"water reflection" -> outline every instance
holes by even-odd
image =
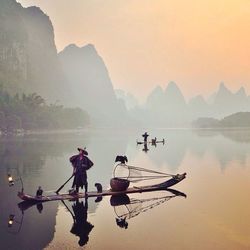
[[[149,151],[147,143],[144,143],[142,151],[144,151],[146,153]]]
[[[128,220],[129,220],[158,206],[178,196],[185,197],[186,199],[187,195],[179,191],[172,189],[167,189],[165,190],[171,193],[171,195],[160,195],[154,194],[149,197],[146,198],[142,196],[139,197],[141,198],[134,198],[136,197],[131,198],[127,195],[125,194],[113,196],[111,196],[110,201],[111,206],[113,206],[115,215],[116,224],[121,228],[127,229],[128,227]]]
[[[15,215],[16,214],[11,214],[9,215],[8,224],[8,228],[9,228],[8,232],[16,234],[20,232],[22,226],[23,220],[23,213],[20,220],[20,217],[18,220]]]
[[[166,130],[166,131],[162,130],[164,131],[158,131],[157,138],[166,138],[163,143],[160,143],[153,151],[152,149],[148,155],[150,159],[157,167],[161,167],[163,164],[167,165],[171,172],[176,172],[186,154],[191,136],[189,131],[170,131]]]
[[[78,244],[81,246],[85,245],[88,242],[89,238],[89,234],[92,230],[94,226],[90,223],[87,221],[88,209],[88,199],[85,199],[85,202],[77,200],[76,200],[72,206],[73,211],[74,215],[73,218],[74,222],[70,231],[73,234],[79,237],[79,239]]]
[[[224,170],[234,160],[240,163],[240,165],[245,166],[248,157],[250,152],[249,153],[250,134],[250,130],[194,130],[193,133],[199,137],[194,137],[194,140],[190,140],[190,150],[201,157],[204,157],[207,152],[211,152],[216,158],[219,161],[221,169]]]
[[[164,145],[165,144],[165,140],[164,139],[161,141],[157,141],[157,138],[154,139],[151,140],[153,141],[147,142],[139,142],[137,141],[136,143],[137,147],[141,147],[139,146],[142,145],[142,151],[146,153],[149,151],[149,147],[154,148],[158,147],[156,146],[160,144]]]
[[[157,207],[176,197],[185,197],[186,199],[186,194],[176,190],[172,189],[167,189],[164,191],[159,191],[148,193],[140,194],[136,196],[124,195],[111,196],[110,201],[110,205],[114,210],[114,214],[116,225],[121,228],[128,229],[128,220],[129,220]],[[61,201],[71,216],[72,225],[71,228],[69,227],[68,233],[70,233],[77,237],[77,243],[81,246],[88,245],[89,237],[94,227],[94,225],[88,221],[88,215],[92,214],[95,210],[89,211],[88,204],[90,199],[92,205],[95,199],[87,198],[83,200],[77,199],[73,201]],[[37,207],[41,207],[42,203],[39,203],[27,201],[24,201],[20,203],[19,202],[18,206],[21,212],[23,221],[24,215],[28,215],[36,207],[38,211],[36,212],[37,218],[39,218],[41,210]],[[33,227],[39,227],[43,231],[47,231],[49,226],[43,226],[35,220],[37,222],[33,223]],[[22,225],[24,228],[28,222],[24,220],[24,222],[21,222],[18,231],[19,233]],[[15,215],[11,215],[11,221],[9,224],[13,225],[15,221]],[[38,234],[33,234],[33,240],[35,240],[41,236]],[[46,213],[47,206],[45,206],[44,212]],[[65,234],[63,237],[69,238]],[[48,204],[48,201],[43,204]],[[98,207],[95,205],[95,209]]]
[[[80,246],[84,246],[89,241],[89,235],[92,230],[94,226],[88,221],[88,214],[94,213],[97,207],[97,205],[92,198],[91,201],[91,207],[89,210],[89,202],[87,198],[83,200],[78,199],[71,201],[61,201],[62,203],[70,214],[72,219],[72,225],[69,229],[69,233],[71,233],[79,238],[78,243]],[[47,209],[48,209],[48,202],[40,203],[29,201],[23,201],[18,204],[18,208],[20,209],[21,214],[11,215],[8,217],[13,219],[11,220],[9,219],[8,225],[12,226],[18,223],[19,224],[18,231],[16,226],[14,230],[17,234],[23,230],[25,231],[27,224],[29,224],[30,215],[36,207],[36,218],[34,219],[35,223],[33,223],[34,228],[39,227],[43,231],[47,232],[50,227],[54,229],[55,225],[51,226],[49,225],[42,225],[36,222],[42,212],[48,216]],[[33,240],[38,239],[40,234],[32,233]],[[49,218],[54,221],[55,221],[57,215],[55,214],[53,219],[50,215]],[[21,222],[19,223],[16,219],[17,216],[21,217]],[[56,202],[50,202],[53,204],[59,204]],[[51,240],[44,245],[45,247]],[[25,216],[27,217],[23,220]]]
[[[153,150],[146,150],[148,158],[159,168],[166,165],[171,172],[177,172],[178,169],[187,155],[187,154],[191,153],[200,159],[205,157],[208,153],[213,155],[219,161],[221,169],[224,169],[234,160],[238,161],[241,165],[245,166],[248,155],[249,157],[250,130],[192,130],[194,131],[186,130],[161,130],[157,133],[159,138],[161,136],[167,139],[164,147],[158,147]]]
[[[52,203],[47,205],[45,211],[42,213],[38,213],[37,209],[32,209],[27,213],[23,213],[16,208],[12,207],[7,210],[1,212],[1,216],[2,220],[1,226],[1,249],[43,249],[53,238],[56,221],[56,204]],[[8,228],[7,224],[8,221]]]
[[[43,204],[41,203],[39,204],[37,204],[36,207],[39,213],[42,213],[43,208]]]
[[[213,129],[207,130],[192,130],[200,137],[211,137],[209,138],[215,137],[221,135],[224,137],[229,139],[235,142],[237,142],[250,143],[250,130],[248,129],[225,129],[219,130]]]
[[[114,215],[109,203],[104,199],[100,205],[96,204],[93,199],[88,201],[88,208],[87,221],[95,226],[89,233],[87,247],[94,249],[164,249],[167,244],[174,245],[179,249],[212,249],[214,241],[222,249],[250,249],[249,234],[250,223],[245,219],[249,214],[249,204],[245,198],[249,195],[250,134],[249,130],[239,131],[235,130],[210,131],[168,130],[157,130],[149,133],[155,135],[159,138],[166,138],[166,145],[148,146],[147,155],[142,150],[142,145],[135,146],[135,141],[139,132],[117,132],[111,131],[71,135],[30,136],[22,138],[0,138],[0,190],[1,200],[0,204],[1,218],[0,224],[1,248],[10,250],[15,249],[42,249],[46,248],[63,249],[73,240],[69,248],[78,247],[79,236],[69,233],[75,223],[59,202],[52,202],[19,208],[16,203],[20,203],[16,195],[21,186],[19,182],[10,188],[6,177],[9,171],[22,176],[25,190],[33,195],[40,184],[45,191],[56,190],[73,172],[68,160],[78,146],[86,146],[95,164],[88,177],[91,191],[95,188],[93,183],[100,182],[106,190],[112,175],[115,156],[119,154],[127,155],[132,164],[170,173],[174,173],[185,170],[188,174],[188,178],[180,184],[180,188],[188,193],[189,199],[181,203],[178,198],[170,202],[167,212],[169,216],[164,216],[165,210],[160,206],[156,213],[147,213],[146,224],[144,216],[133,217],[132,221],[128,220],[117,222],[126,227],[126,221],[128,230],[120,230],[114,220]],[[148,246],[142,239],[149,233],[155,245]],[[9,215],[14,215],[12,227],[8,227]],[[7,232],[8,230],[19,231],[16,235]],[[66,203],[73,213],[72,203]],[[165,225],[169,225],[164,231],[158,231]],[[22,215],[24,211],[22,226],[19,230]],[[202,237],[198,240],[193,236],[198,234]],[[85,209],[85,203],[78,207]],[[132,241],[125,240],[134,237]],[[148,199],[147,195],[142,199]],[[139,236],[135,236],[135,230]],[[238,195],[244,193],[246,196]]]
[[[35,194],[38,186],[41,185],[46,193],[57,189],[72,173],[72,168],[69,162],[69,158],[79,146],[86,146],[91,156],[95,160],[95,165],[88,177],[90,185],[90,189],[93,189],[94,183],[98,181],[107,187],[112,172],[112,168],[115,156],[120,152],[125,152],[127,140],[126,136],[117,138],[114,134],[99,132],[97,131],[94,137],[91,133],[58,135],[37,135],[14,138],[0,138],[0,190],[1,200],[6,202],[0,202],[1,217],[5,218],[0,225],[1,248],[6,249],[43,249],[53,239],[56,225],[56,215],[58,212],[58,203],[44,204],[38,204],[32,208],[25,216],[25,224],[17,237],[13,238],[7,233],[4,221],[8,221],[9,214],[15,214],[15,218],[19,217],[20,211],[17,211],[17,203],[19,202],[16,194],[21,188],[20,183],[16,183],[13,187],[9,188],[8,184],[7,175],[9,172],[17,177],[21,176],[24,183],[24,189],[31,194]],[[96,211],[96,205],[89,204],[89,213]],[[27,234],[32,237],[33,247],[27,238]],[[45,233],[40,235],[36,232],[43,229]],[[31,229],[36,221],[36,229]],[[39,216],[34,212],[39,211]],[[65,186],[66,190],[70,187]],[[23,205],[22,209],[25,210]]]

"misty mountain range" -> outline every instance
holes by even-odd
[[[66,78],[68,83],[71,88],[71,93],[73,97],[70,103],[72,105],[81,107],[85,109],[89,112],[95,123],[100,123],[101,126],[111,124],[120,125],[124,122],[123,119],[128,121],[127,115],[127,111],[123,101],[116,98],[112,83],[107,69],[102,59],[98,54],[94,46],[90,44],[82,47],[81,48],[73,44],[71,44],[58,54]]]
[[[165,90],[158,86],[149,94],[145,103],[140,106],[134,96],[121,90],[115,90],[104,62],[92,44],[80,47],[73,44],[69,45],[58,54],[55,46],[53,26],[48,16],[37,7],[24,8],[14,0],[1,0],[0,5],[0,84],[8,91],[13,94],[18,93],[31,93],[36,92],[51,103],[58,103],[71,107],[79,107],[87,111],[92,119],[93,124],[97,126],[113,126],[117,127],[126,126],[184,127],[189,126],[192,121],[200,117],[207,117],[222,118],[227,115],[240,111],[250,111],[250,97],[246,95],[244,88],[241,88],[234,94],[221,83],[217,92],[206,102],[202,96],[196,96],[187,102],[176,84],[170,81]]]
[[[56,47],[54,41],[54,32],[52,24],[48,16],[43,13],[39,8],[35,7],[24,8],[14,0],[1,0],[0,3],[0,82],[9,93],[24,92],[29,93],[36,92],[52,102],[59,99],[70,91],[64,79],[62,70],[58,60]]]
[[[85,110],[89,113],[93,123],[98,124],[98,126],[108,126],[110,125],[119,126],[130,123],[127,113],[124,102],[116,98],[111,80],[105,65],[102,59],[97,53],[93,45],[88,45],[80,48],[75,45],[70,45],[64,49],[61,53],[57,54],[54,38],[54,32],[52,24],[48,16],[43,13],[38,7],[34,7],[24,8],[14,0],[1,0],[0,5],[0,84],[10,93],[14,95],[17,93],[31,93],[36,92],[48,101],[52,103],[57,103],[72,107],[79,107]]]
[[[148,95],[146,103],[130,111],[130,114],[135,118],[142,118],[141,122],[149,124],[153,126],[182,127],[190,126],[193,121],[201,117],[212,117],[217,119],[221,119],[234,113],[250,111],[250,97],[246,95],[245,89],[242,87],[235,93],[231,92],[222,81],[217,91],[209,97],[207,101],[200,95],[194,97],[187,101],[185,99],[178,86],[174,82],[170,82],[167,86],[165,90],[158,86]]]

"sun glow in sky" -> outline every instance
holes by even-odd
[[[18,0],[25,7],[33,5],[39,6],[50,17],[54,27],[56,44],[59,51],[69,44],[74,43],[80,46],[90,43],[94,44],[99,54],[104,60],[115,88],[119,88],[131,92],[141,99],[145,97],[156,85],[166,86],[169,81],[175,81],[187,98],[199,94],[207,96],[217,89],[220,82],[224,81],[227,87],[235,92],[241,86],[245,87],[247,93],[250,94],[250,1],[246,0],[113,0]]]

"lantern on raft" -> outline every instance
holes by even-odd
[[[12,176],[9,174],[8,175],[8,180],[9,186],[13,186],[14,185],[14,181]]]
[[[15,215],[14,214],[10,214],[9,217],[8,223],[8,227],[12,227],[12,226],[14,222]]]
[[[23,193],[23,189],[24,190],[22,178],[20,177],[16,179],[13,178],[13,177],[9,172],[7,176],[9,187],[13,187],[15,183],[15,182],[20,181],[21,183],[21,188],[22,186],[21,193]]]

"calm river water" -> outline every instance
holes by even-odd
[[[71,134],[43,135],[36,135],[13,138],[0,138],[0,249],[6,250],[69,249],[139,249],[234,249],[250,249],[250,203],[248,199],[250,195],[250,131],[239,131],[235,130],[213,131],[167,130],[147,130],[151,137],[165,138],[165,145],[159,144],[155,147],[149,145],[146,153],[141,145],[136,146],[136,141],[146,131],[96,131]],[[87,204],[83,201],[76,202],[70,201],[64,203],[55,201],[29,207],[20,205],[20,201],[16,195],[21,186],[21,182],[17,180],[14,187],[9,187],[6,178],[7,173],[11,172],[16,177],[21,176],[24,184],[24,190],[28,193],[34,193],[40,184],[45,191],[51,192],[63,184],[72,173],[72,168],[68,160],[70,156],[76,153],[79,146],[86,146],[90,157],[96,165],[88,172],[89,190],[95,190],[94,184],[98,182],[102,184],[104,188],[108,188],[110,179],[112,175],[116,155],[127,155],[130,164],[173,174],[187,172],[187,178],[172,188],[185,194],[178,195],[165,191],[129,195],[130,200],[133,204],[118,205],[110,202],[110,197],[105,197],[98,203],[95,198],[89,198]],[[13,217],[13,224],[8,226],[9,215]],[[63,189],[67,191],[70,187],[70,183]]]

